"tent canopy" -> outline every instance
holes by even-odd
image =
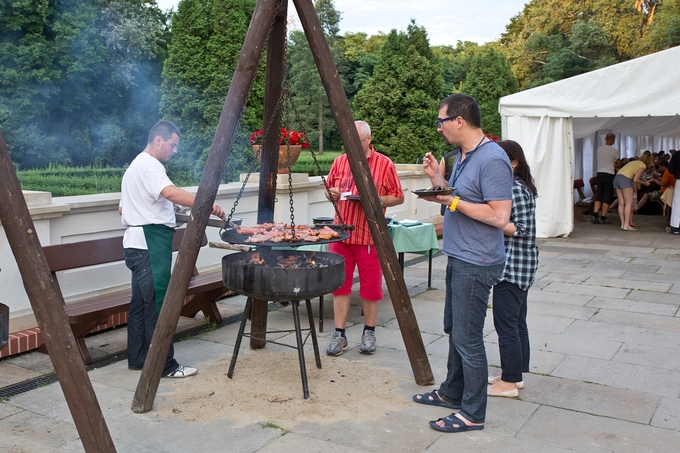
[[[602,136],[610,131],[617,133],[617,148],[629,146],[637,138],[653,136],[662,147],[680,144],[680,92],[677,88],[680,77],[680,46],[528,90],[500,98],[499,108],[502,118],[503,138],[517,141],[524,149],[539,191],[537,203],[537,232],[540,237],[566,236],[573,230],[573,180],[575,174],[585,179],[594,175],[593,168],[594,151],[598,146]]]

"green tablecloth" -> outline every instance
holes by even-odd
[[[404,252],[411,253],[427,254],[431,250],[435,251],[440,249],[434,226],[432,223],[423,223],[411,226],[406,226],[394,221],[388,225],[389,230],[396,252],[400,253]]]

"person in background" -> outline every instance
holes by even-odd
[[[615,140],[615,135],[612,133],[608,133],[605,138],[605,145],[600,146],[597,150],[597,172],[596,177],[597,191],[593,208],[593,217],[592,222],[596,224],[611,224],[611,221],[606,218],[610,207],[614,199],[614,188],[613,183],[616,171],[615,168],[615,163],[620,156],[619,150],[613,147]],[[600,208],[602,209],[601,215]]]
[[[177,151],[180,138],[179,129],[170,121],[159,121],[150,130],[146,147],[131,163],[122,178],[119,210],[123,224],[126,228],[123,240],[125,263],[132,273],[132,293],[128,317],[127,331],[128,339],[127,346],[128,366],[129,370],[142,370],[171,275],[172,243],[176,223],[174,204],[191,207],[196,197],[188,192],[175,186],[167,176],[163,162],[167,162]],[[171,344],[162,377],[179,378],[195,375],[198,369],[179,364],[174,358],[174,349]],[[212,214],[224,218],[224,211],[217,204],[212,207]]]
[[[355,230],[350,232],[350,237],[344,241],[329,244],[329,251],[343,256],[345,260],[345,282],[342,287],[332,293],[335,297],[333,302],[335,329],[326,353],[332,356],[338,356],[347,348],[346,325],[349,309],[355,268],[358,268],[360,283],[359,295],[362,299],[362,305],[365,323],[359,351],[364,354],[373,354],[376,350],[375,328],[378,314],[378,303],[384,296],[382,285],[382,270],[378,256],[361,203],[347,200],[346,196],[356,192],[347,154],[342,154],[335,159],[326,179],[329,189],[325,192],[328,200],[336,203],[344,223],[356,226]],[[356,121],[355,124],[384,213],[387,207],[403,204],[404,195],[394,163],[386,156],[376,151],[371,144],[372,137],[369,125],[363,121]],[[335,224],[341,220],[336,215]]]
[[[429,423],[434,430],[452,433],[483,429],[486,415],[488,368],[483,336],[483,330],[490,290],[501,276],[505,263],[505,253],[502,229],[507,225],[510,217],[513,179],[512,168],[505,152],[484,134],[481,128],[481,115],[479,106],[475,99],[462,92],[446,97],[440,104],[436,126],[446,145],[457,144],[462,148],[449,181],[445,181],[435,157],[428,151],[423,160],[423,169],[430,179],[432,186],[446,186],[455,188],[452,194],[423,198],[449,207],[444,217],[442,252],[448,256],[446,275],[446,294],[444,312],[444,331],[450,337],[446,379],[435,391],[413,395],[414,402],[461,410]]]
[[[668,170],[668,162],[662,159],[657,166],[658,171],[662,176],[658,179],[653,179],[649,181],[660,186],[660,188],[651,192],[645,193],[638,202],[638,210],[642,208],[648,201],[652,201],[661,204],[661,197],[668,187],[674,187],[676,182],[675,178]]]
[[[628,231],[634,231],[638,229],[631,224],[633,213],[633,185],[638,184],[648,186],[651,182],[641,180],[641,175],[645,170],[653,165],[653,159],[650,154],[642,155],[639,160],[632,160],[623,166],[618,172],[614,180],[614,186],[617,192],[617,198],[619,203],[618,212],[621,219],[621,229]]]
[[[672,205],[670,223],[670,233],[676,235],[680,235],[680,185],[676,184],[674,188]],[[680,179],[680,153],[675,152],[675,150],[669,150],[672,156],[669,162],[668,170],[676,179]]]
[[[527,304],[528,290],[533,284],[538,264],[538,248],[536,244],[536,228],[535,215],[537,190],[523,151],[519,143],[509,140],[497,143],[506,152],[513,168],[514,175],[512,209],[509,222],[503,229],[505,240],[506,260],[501,280],[493,287],[493,319],[498,338],[502,375],[495,377],[489,376],[488,396],[515,398],[519,395],[518,389],[524,387],[522,373],[529,372],[530,348],[527,324]]]

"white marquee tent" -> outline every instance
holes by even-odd
[[[567,236],[573,230],[573,178],[586,181],[597,172],[593,165],[594,153],[608,131],[615,133],[618,141],[613,145],[620,150],[622,157],[637,155],[645,150],[656,151],[680,148],[680,46],[501,98],[498,106],[502,117],[502,135],[504,139],[515,140],[523,146],[540,194],[537,200],[537,233],[539,237]]]

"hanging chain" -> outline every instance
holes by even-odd
[[[331,200],[335,213],[339,220],[341,225],[344,227],[346,226],[337,206],[337,201],[333,200],[332,194],[329,187],[325,177],[324,176],[319,162],[315,153],[310,145],[309,149],[312,157],[322,181],[329,200]],[[293,101],[291,95],[290,101],[296,120],[299,124],[300,130],[307,138],[307,135],[302,124],[302,121],[295,105]]]
[[[255,164],[262,148],[264,145],[264,130],[263,132],[263,142],[255,157],[256,159],[251,165],[228,216],[224,227],[220,229],[220,235],[225,228],[232,228],[233,224],[231,220],[245,189],[249,178],[255,168]],[[251,82],[236,125],[235,131],[239,131],[242,122],[243,114],[246,108],[257,74],[257,72]],[[278,13],[272,15],[265,39],[265,42],[267,42],[273,28]],[[264,52],[264,48],[257,62],[256,68],[259,68]],[[230,149],[232,149],[236,138],[236,133],[234,133],[230,145]],[[280,10],[281,2],[277,2],[275,10],[278,12]],[[226,158],[222,166],[222,175],[224,171],[226,164]],[[217,189],[215,189],[215,195]]]

